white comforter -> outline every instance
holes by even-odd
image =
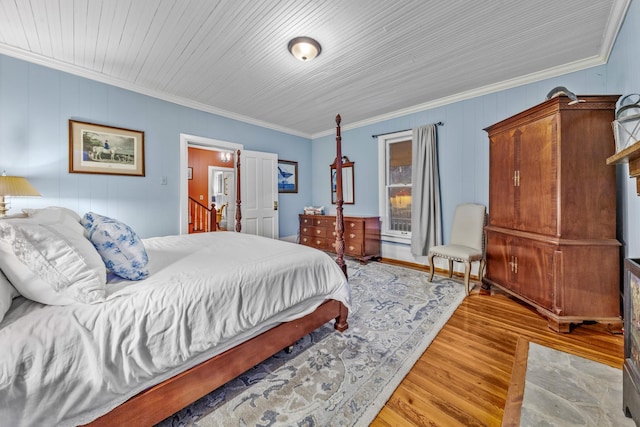
[[[0,325],[0,424],[13,426],[42,425],[74,425],[89,422],[141,391],[209,358],[273,325],[308,314],[327,298],[337,299],[349,306],[349,290],[347,282],[335,262],[325,253],[300,245],[231,232],[220,232],[146,239],[144,243],[150,259],[150,278],[139,282],[115,280],[108,286],[109,295],[106,302],[93,305],[47,306],[21,298],[14,299],[12,308]]]

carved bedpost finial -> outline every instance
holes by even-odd
[[[341,122],[341,117],[339,113],[337,116],[336,114],[336,124],[339,126]]]

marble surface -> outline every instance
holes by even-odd
[[[542,346],[531,342],[529,348],[524,394],[521,412],[521,426],[554,427],[592,426],[596,427],[635,427],[634,421],[625,417],[622,407],[622,371],[600,363]]]

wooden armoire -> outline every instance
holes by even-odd
[[[622,326],[620,314],[620,244],[616,239],[616,169],[606,165],[606,159],[616,151],[611,124],[618,96],[578,96],[584,102],[574,103],[564,95],[549,100],[486,128],[490,140],[489,219],[486,231],[487,270],[483,281],[485,285],[494,285],[535,307],[539,313],[547,318],[549,327],[556,332],[570,332],[571,325],[591,320],[609,324],[612,330],[620,330]]]

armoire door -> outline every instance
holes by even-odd
[[[524,297],[529,299],[544,308],[550,310],[554,309],[554,291],[555,285],[554,268],[553,269],[555,247],[546,244],[527,239],[511,238],[510,243],[511,254],[515,263],[514,269],[516,273],[518,293]]]
[[[515,162],[518,178],[516,189],[516,229],[546,235],[556,235],[559,205],[558,175],[559,171],[559,157],[556,115],[549,115],[536,120],[516,130],[514,134]]]
[[[489,218],[489,223],[494,226],[509,228],[514,226],[515,205],[514,194],[515,184],[514,149],[512,133],[508,131],[494,134],[490,138],[490,167],[489,171],[490,175],[489,204],[491,207]]]
[[[485,277],[491,281],[503,285],[514,292],[518,292],[517,283],[513,267],[509,236],[499,233],[487,231],[486,260],[486,272]]]

